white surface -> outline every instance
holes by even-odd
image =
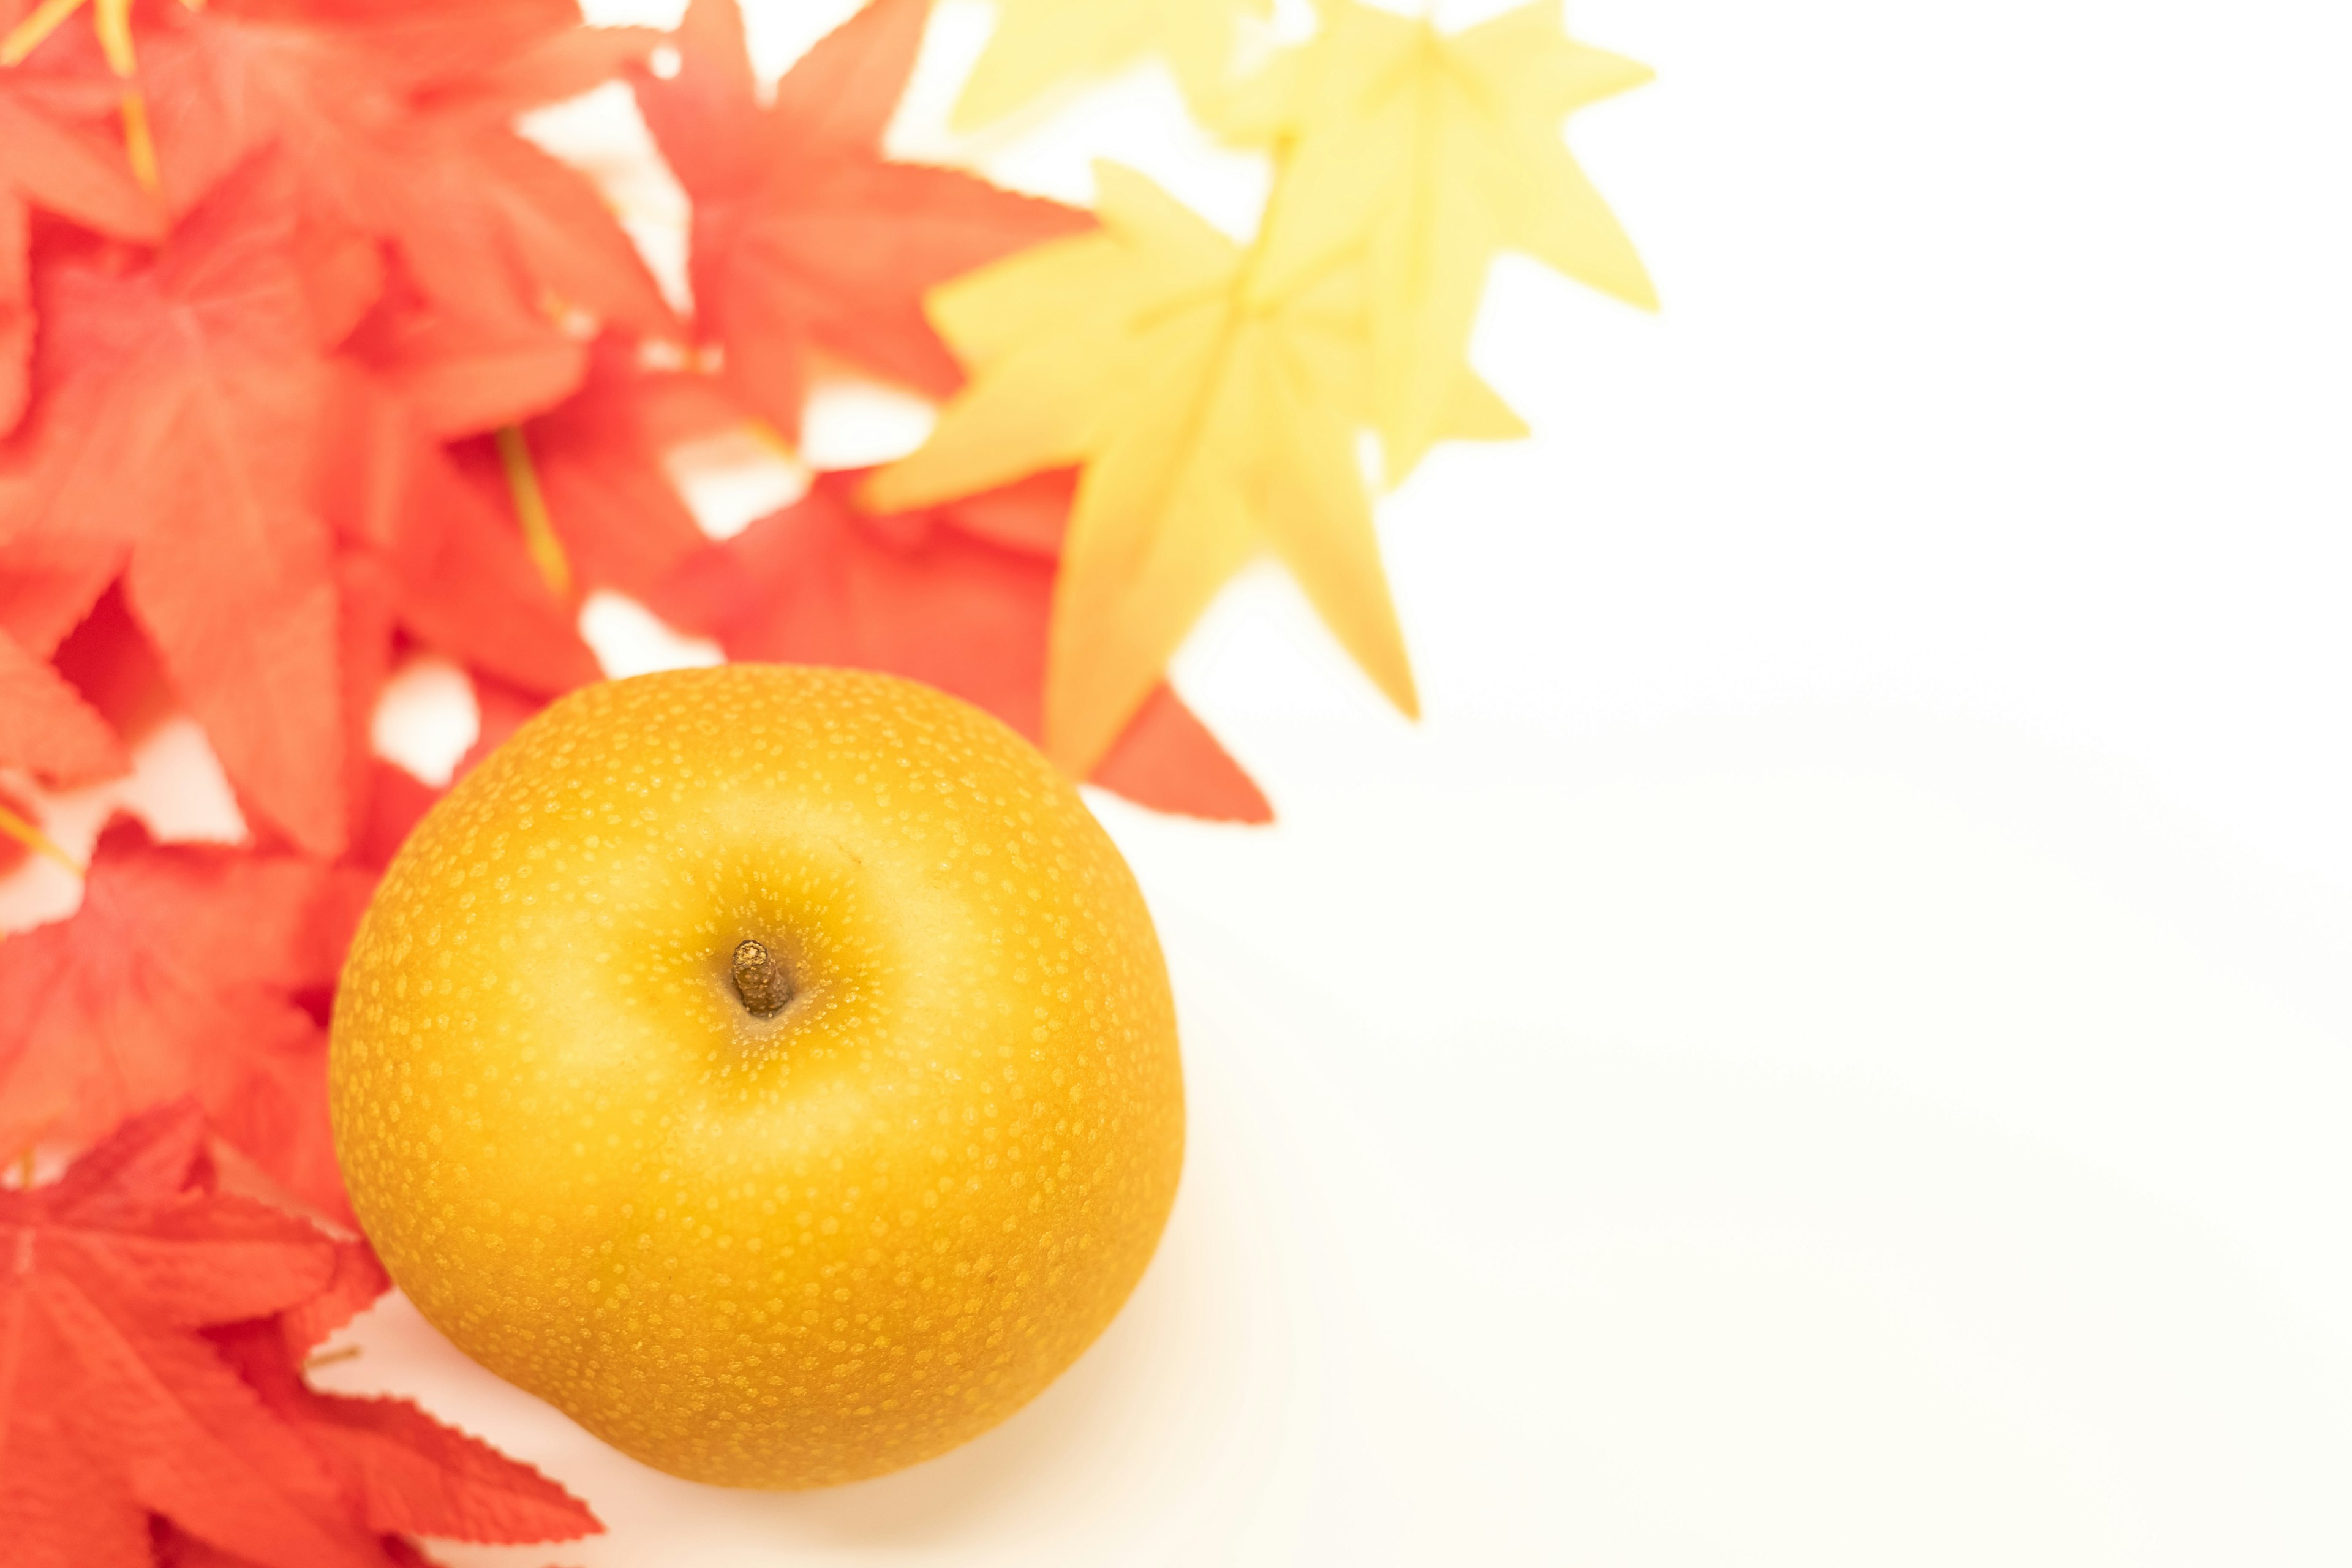
[[[1528,445],[1443,452],[1382,516],[1431,718],[1416,731],[1383,713],[1278,580],[1255,576],[1220,604],[1178,679],[1275,797],[1284,824],[1263,833],[1170,822],[1103,802],[1160,916],[1183,1010],[1194,1137],[1175,1222],[1133,1306],[1070,1375],[996,1435],[907,1475],[819,1496],[728,1495],[646,1473],[458,1359],[394,1301],[360,1325],[366,1353],[320,1381],[412,1392],[583,1491],[614,1533],[568,1549],[446,1550],[457,1564],[1014,1563],[2186,1564],[2352,1562],[2352,472],[2348,16],[2296,0],[2210,10],[2056,0],[1973,6],[1583,0],[1579,34],[1660,67],[1660,83],[1581,118],[1572,138],[1644,249],[1667,303],[1654,322],[1507,263],[1480,339],[1479,362],[1540,433]],[[1008,176],[1066,190],[1101,147],[1141,162],[1233,224],[1262,185],[1247,164],[1199,155],[1148,72],[979,151]],[[931,61],[898,140],[931,151],[954,60]],[[971,41],[961,0],[941,19],[947,53]]]

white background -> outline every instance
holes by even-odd
[[[2234,5],[1581,0],[1576,34],[1658,67],[1659,83],[1579,117],[1570,139],[1642,246],[1666,304],[1653,320],[1513,260],[1499,267],[1475,357],[1539,434],[1521,446],[1447,448],[1382,509],[1383,536],[1427,705],[1418,728],[1389,715],[1271,574],[1239,584],[1181,657],[1178,683],[1269,791],[1283,822],[1263,832],[1167,821],[1098,797],[1160,916],[1182,1007],[1194,1135],[1169,1238],[1130,1309],[1071,1374],[997,1434],[911,1473],[823,1495],[732,1495],[645,1472],[457,1357],[396,1300],[363,1321],[334,1386],[412,1392],[588,1496],[614,1533],[565,1549],[446,1549],[457,1564],[933,1563],[2344,1564],[2352,1553],[2352,13],[2310,0]],[[951,148],[936,127],[986,13],[946,0],[898,146],[1079,198],[1097,153],[1143,165],[1229,227],[1246,230],[1265,172],[1190,134],[1165,78],[1139,70],[1017,132]],[[600,166],[656,256],[676,256],[678,210],[610,94],[541,125]],[[919,437],[920,413],[868,389],[835,387],[814,426],[817,461],[866,460]],[[404,756],[461,749],[469,720],[432,669],[411,672],[383,729]],[[201,827],[218,794],[185,731],[151,744],[135,794]],[[723,528],[792,482],[719,449],[701,455],[697,492]],[[772,70],[848,5],[762,9],[756,41]],[[592,627],[618,668],[686,656],[611,603]],[[70,897],[31,870],[0,893],[12,916]],[[63,834],[100,809],[95,795],[56,808]]]

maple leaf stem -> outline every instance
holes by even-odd
[[[37,1171],[36,1145],[28,1144],[19,1154],[16,1163],[17,1184],[20,1190],[30,1191],[35,1184]]]
[[[131,0],[94,0],[94,29],[102,52],[117,77],[128,79],[136,73],[136,62],[131,26]]]
[[[569,599],[573,592],[573,577],[568,558],[555,531],[522,428],[517,424],[499,427],[496,433],[497,448],[529,554],[552,593],[559,598]]]
[[[86,875],[85,869],[41,830],[38,826],[4,805],[0,805],[0,834],[17,841],[27,848],[54,861],[79,879]]]
[[[1286,201],[1297,200],[1297,136],[1283,136],[1269,150],[1276,175],[1260,216],[1258,227],[1245,251],[1236,277],[1237,298],[1260,310],[1276,310],[1318,288],[1334,273],[1361,263],[1359,253],[1344,248],[1332,250],[1312,267],[1300,271],[1279,288],[1266,289],[1261,282],[1261,270],[1271,252],[1279,211]]]
[[[20,63],[83,4],[83,0],[46,0],[27,16],[0,41],[0,66],[13,67]]]
[[[160,193],[160,173],[144,95],[138,88],[132,87],[124,92],[121,104],[126,154],[134,176],[142,187],[151,193]]]
[[[1241,324],[1289,295],[1260,297],[1258,279],[1271,247],[1272,215],[1292,187],[1295,171],[1291,160],[1296,139],[1285,138],[1272,151],[1276,174],[1258,231],[1246,247],[1229,283],[1224,286],[1227,317],[1211,353],[1211,370],[1191,405],[1164,468],[1171,479],[1160,488],[1164,494],[1173,489],[1173,476],[1190,463],[1204,431],[1217,386],[1237,342]],[[1189,299],[1168,308],[1170,316],[1193,307]],[[1149,312],[1141,320],[1154,327],[1160,323]]]
[[[350,1345],[313,1356],[303,1362],[301,1370],[306,1373],[320,1368],[357,1358],[362,1353],[362,1346]]]

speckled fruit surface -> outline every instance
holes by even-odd
[[[457,1345],[633,1456],[683,1477],[744,1487],[811,1488],[876,1475],[940,1454],[1001,1422],[1055,1379],[1104,1329],[1143,1273],[1171,1209],[1183,1153],[1183,1098],[1172,1007],[1159,944],[1132,876],[1073,787],[1024,741],[983,713],[922,686],[869,673],[734,665],[644,677],[576,692],[530,723],[434,809],[394,862],[353,942],[332,1023],[332,1108],[337,1148],[357,1211],[398,1284]],[[781,972],[745,989],[737,955],[757,942]],[[791,999],[761,1017],[775,978]]]

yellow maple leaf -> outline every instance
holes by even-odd
[[[1097,166],[1099,231],[1028,250],[932,293],[931,318],[973,374],[922,449],[874,476],[864,499],[879,510],[905,510],[988,489],[1043,469],[1085,463],[1056,585],[1045,710],[1046,748],[1072,776],[1084,777],[1118,733],[1216,592],[1243,566],[1269,550],[1289,569],[1341,644],[1401,710],[1416,710],[1412,675],[1382,569],[1353,441],[1365,417],[1361,291],[1350,268],[1332,268],[1271,292],[1257,286],[1254,258],[1139,174],[1108,163]],[[1465,427],[1493,423],[1500,405],[1466,376],[1453,384],[1449,406]]]
[[[956,130],[968,130],[1002,119],[1064,81],[1110,73],[1151,55],[1166,58],[1181,84],[1196,102],[1206,101],[1223,88],[1234,64],[1244,23],[1269,16],[1273,0],[997,0],[998,24],[950,118]]]
[[[1556,4],[1534,3],[1455,35],[1347,0],[1318,0],[1318,34],[1218,109],[1219,128],[1234,139],[1276,145],[1284,164],[1282,195],[1267,215],[1261,279],[1277,290],[1354,254],[1366,269],[1372,363],[1372,401],[1392,480],[1403,477],[1444,434],[1490,263],[1502,249],[1525,251],[1570,277],[1637,306],[1655,308],[1655,291],[1631,242],[1562,142],[1561,121],[1573,110],[1649,80],[1644,66],[1571,41],[1560,28]]]

